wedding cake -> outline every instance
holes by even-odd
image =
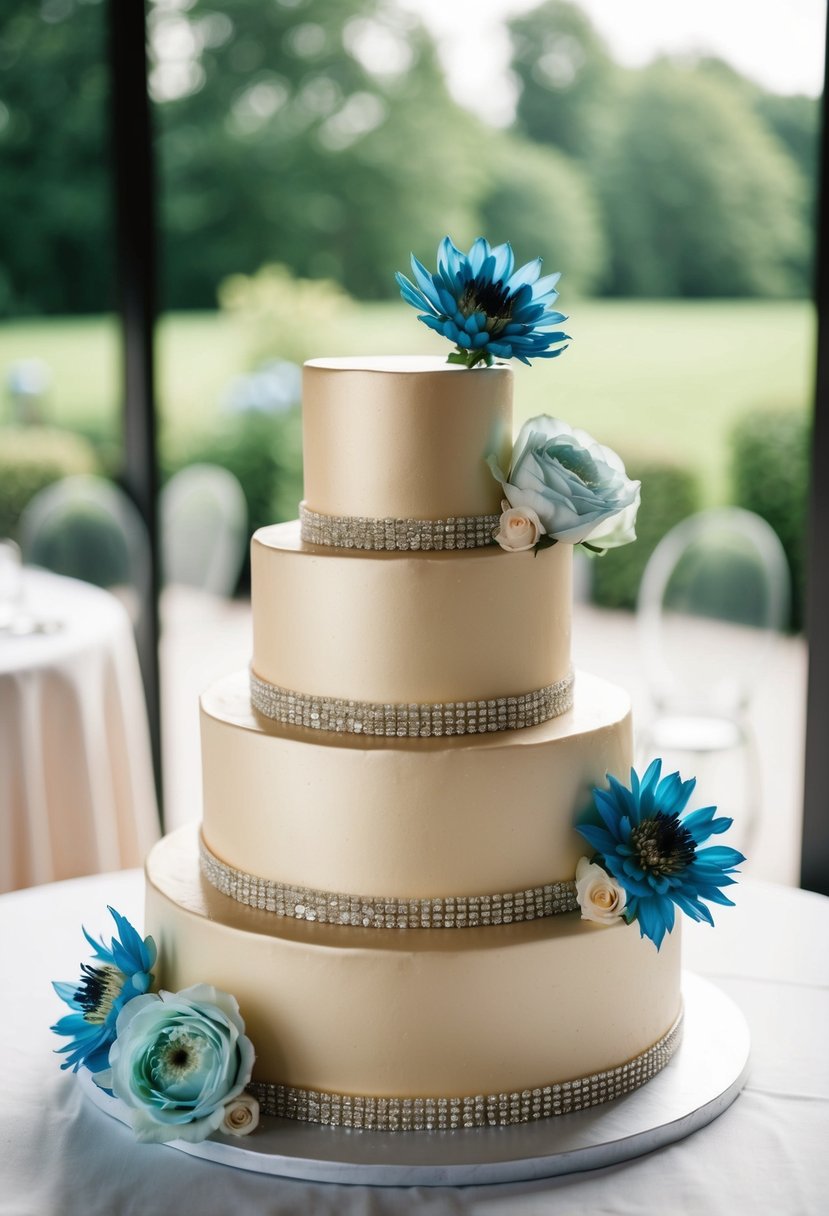
[[[731,824],[708,806],[685,813],[695,785],[653,760],[641,777],[632,766],[631,707],[622,689],[571,667],[572,561],[576,544],[599,553],[633,540],[640,488],[614,452],[558,419],[540,415],[523,425],[513,447],[512,374],[503,359],[554,358],[568,340],[552,307],[558,275],[541,278],[539,260],[515,270],[511,249],[479,239],[465,255],[446,238],[433,276],[413,257],[414,282],[398,275],[402,296],[456,346],[449,358],[314,359],[303,369],[304,496],[298,521],[262,528],[252,541],[253,651],[250,670],[219,681],[202,696],[203,822],[165,837],[147,859],[146,938],[111,908],[117,931],[109,946],[84,932],[94,954],[78,981],[54,984],[70,1011],[52,1028],[67,1041],[63,1068],[84,1066],[128,1111],[137,1137],[157,1141],[249,1134],[263,1113],[338,1126],[400,1131],[512,1124],[565,1113],[618,1097],[643,1084],[669,1062],[681,1036],[680,936],[674,910],[713,923],[707,902],[722,904],[742,854],[722,846],[698,847]]]
[[[678,1038],[681,1008],[679,932],[668,935],[660,950],[619,918],[609,927],[580,918],[573,877],[586,846],[576,827],[608,773],[625,778],[632,764],[631,716],[625,693],[595,676],[570,671],[572,544],[507,552],[491,541],[501,514],[502,489],[486,467],[489,454],[508,466],[512,442],[512,372],[503,364],[471,371],[428,358],[314,360],[305,366],[303,391],[305,496],[300,521],[261,529],[252,541],[253,656],[250,672],[214,684],[201,699],[205,815],[198,838],[188,829],[162,840],[148,860],[147,928],[159,947],[159,985],[172,990],[205,980],[236,995],[256,1051],[253,1089],[272,1113],[353,1125],[442,1126],[532,1118],[589,1105],[636,1087],[666,1063]]]

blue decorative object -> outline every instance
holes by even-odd
[[[240,1096],[250,1079],[255,1054],[236,1001],[231,995],[201,983],[176,993],[164,992],[139,996],[122,1009],[117,1020],[117,1036],[110,1052],[110,1069],[95,1078],[100,1087],[109,1089],[131,1109],[133,1129],[138,1140],[160,1142],[178,1139],[194,1142],[204,1139],[223,1124],[228,1104]]]
[[[573,428],[561,420],[544,415],[531,419],[523,425],[514,446],[509,474],[500,469],[493,455],[486,461],[512,508],[533,512],[541,527],[541,532],[552,540],[575,544],[582,543],[599,552],[635,541],[635,522],[640,500],[640,482],[628,480],[623,462],[613,450],[600,444],[585,431]]]
[[[395,276],[404,300],[420,311],[419,320],[455,344],[456,349],[447,360],[473,368],[480,362],[490,366],[495,358],[516,358],[528,365],[531,359],[557,357],[566,347],[559,345],[570,337],[564,331],[551,329],[568,318],[550,308],[559,295],[555,289],[560,273],[555,273],[542,278],[540,257],[514,271],[514,257],[509,243],[492,247],[480,236],[465,255],[446,236],[437,250],[437,273],[431,275],[413,254],[411,260],[415,283],[399,272]]]
[[[83,929],[84,936],[94,951],[94,962],[81,964],[81,978],[75,983],[53,982],[57,995],[74,1011],[59,1020],[51,1029],[59,1035],[67,1037],[71,1040],[57,1051],[68,1055],[61,1067],[76,1070],[83,1064],[94,1074],[107,1067],[109,1050],[116,1037],[115,1023],[120,1011],[127,1002],[149,990],[153,979],[151,971],[156,959],[156,947],[152,937],[142,938],[126,918],[110,907],[118,934],[107,948],[103,940],[97,942]]]
[[[627,922],[638,921],[641,936],[647,936],[659,948],[665,934],[673,929],[676,906],[696,921],[714,922],[710,910],[702,901],[734,906],[720,889],[736,882],[729,876],[745,858],[739,851],[721,846],[698,849],[710,836],[724,833],[732,824],[731,818],[715,818],[716,807],[704,807],[681,817],[696,784],[695,779],[682,781],[678,772],[661,778],[662,760],[653,760],[641,780],[632,768],[630,790],[610,775],[610,789],[593,790],[595,804],[604,826],[582,825],[578,830],[599,853],[595,860],[624,887],[628,897],[624,915]]]

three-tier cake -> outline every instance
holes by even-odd
[[[333,1124],[409,1129],[516,1122],[577,1109],[633,1090],[665,1065],[678,1040],[681,1015],[679,927],[658,949],[622,918],[604,926],[581,919],[573,880],[586,845],[576,829],[589,812],[592,788],[628,775],[632,760],[631,718],[626,693],[597,677],[570,670],[572,544],[507,552],[493,542],[503,495],[486,458],[508,467],[512,441],[512,373],[504,364],[467,370],[431,358],[319,359],[305,365],[303,400],[305,496],[299,521],[261,529],[252,541],[252,669],[214,684],[202,697],[203,823],[167,836],[149,857],[146,928],[159,945],[159,985],[173,990],[204,981],[236,995],[256,1050],[253,1088],[266,1112]]]

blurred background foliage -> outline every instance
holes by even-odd
[[[521,261],[540,253],[549,269],[560,269],[577,340],[550,378],[518,376],[519,413],[560,412],[620,449],[645,485],[638,543],[593,564],[593,595],[608,606],[631,606],[648,553],[668,528],[696,507],[729,500],[763,513],[782,536],[800,589],[808,454],[809,353],[819,101],[770,93],[717,58],[671,57],[637,69],[620,66],[578,3],[549,0],[506,23],[518,102],[511,126],[492,128],[451,98],[432,39],[414,12],[387,0],[150,0],[148,8],[161,235],[159,360],[162,474],[195,460],[223,463],[243,481],[252,524],[294,516],[301,491],[300,402],[281,366],[324,352],[435,350],[436,342],[397,301],[393,275],[415,250],[428,265],[444,232],[464,247],[482,231],[494,242],[510,239]],[[0,534],[11,531],[30,493],[63,474],[95,468],[118,473],[115,329],[102,315],[114,305],[105,7],[101,0],[33,0],[4,11],[0,25],[0,231],[0,366],[7,355],[5,428],[0,432]],[[13,369],[34,354],[48,364],[49,392],[35,403],[10,388]],[[76,432],[64,442],[53,434],[57,422]]]
[[[575,4],[552,0],[509,22],[513,71],[520,87],[514,127],[497,132],[451,100],[430,37],[412,14],[382,0],[159,0],[150,5],[157,150],[162,178],[163,302],[171,309],[213,309],[223,278],[280,262],[300,277],[338,280],[358,300],[394,296],[393,273],[416,248],[425,258],[445,231],[463,243],[481,232],[559,262],[566,251],[569,288],[616,296],[760,296],[808,292],[818,104],[810,98],[769,95],[720,61],[665,61],[637,71],[618,66],[584,13]],[[0,315],[99,311],[110,273],[104,28],[99,0],[41,0],[6,14],[0,38],[0,133],[5,183],[0,202],[5,251],[0,279]]]

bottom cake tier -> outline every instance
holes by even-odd
[[[257,1053],[253,1087],[269,1113],[342,1125],[410,1129],[520,1122],[593,1105],[637,1088],[665,1065],[679,1041],[681,1018],[679,929],[666,937],[659,951],[632,925],[597,926],[570,912],[516,924],[460,929],[376,929],[293,920],[241,905],[212,887],[200,874],[196,828],[186,827],[161,840],[148,858],[146,928],[159,947],[158,979],[161,987],[170,990],[207,982],[236,995]]]

